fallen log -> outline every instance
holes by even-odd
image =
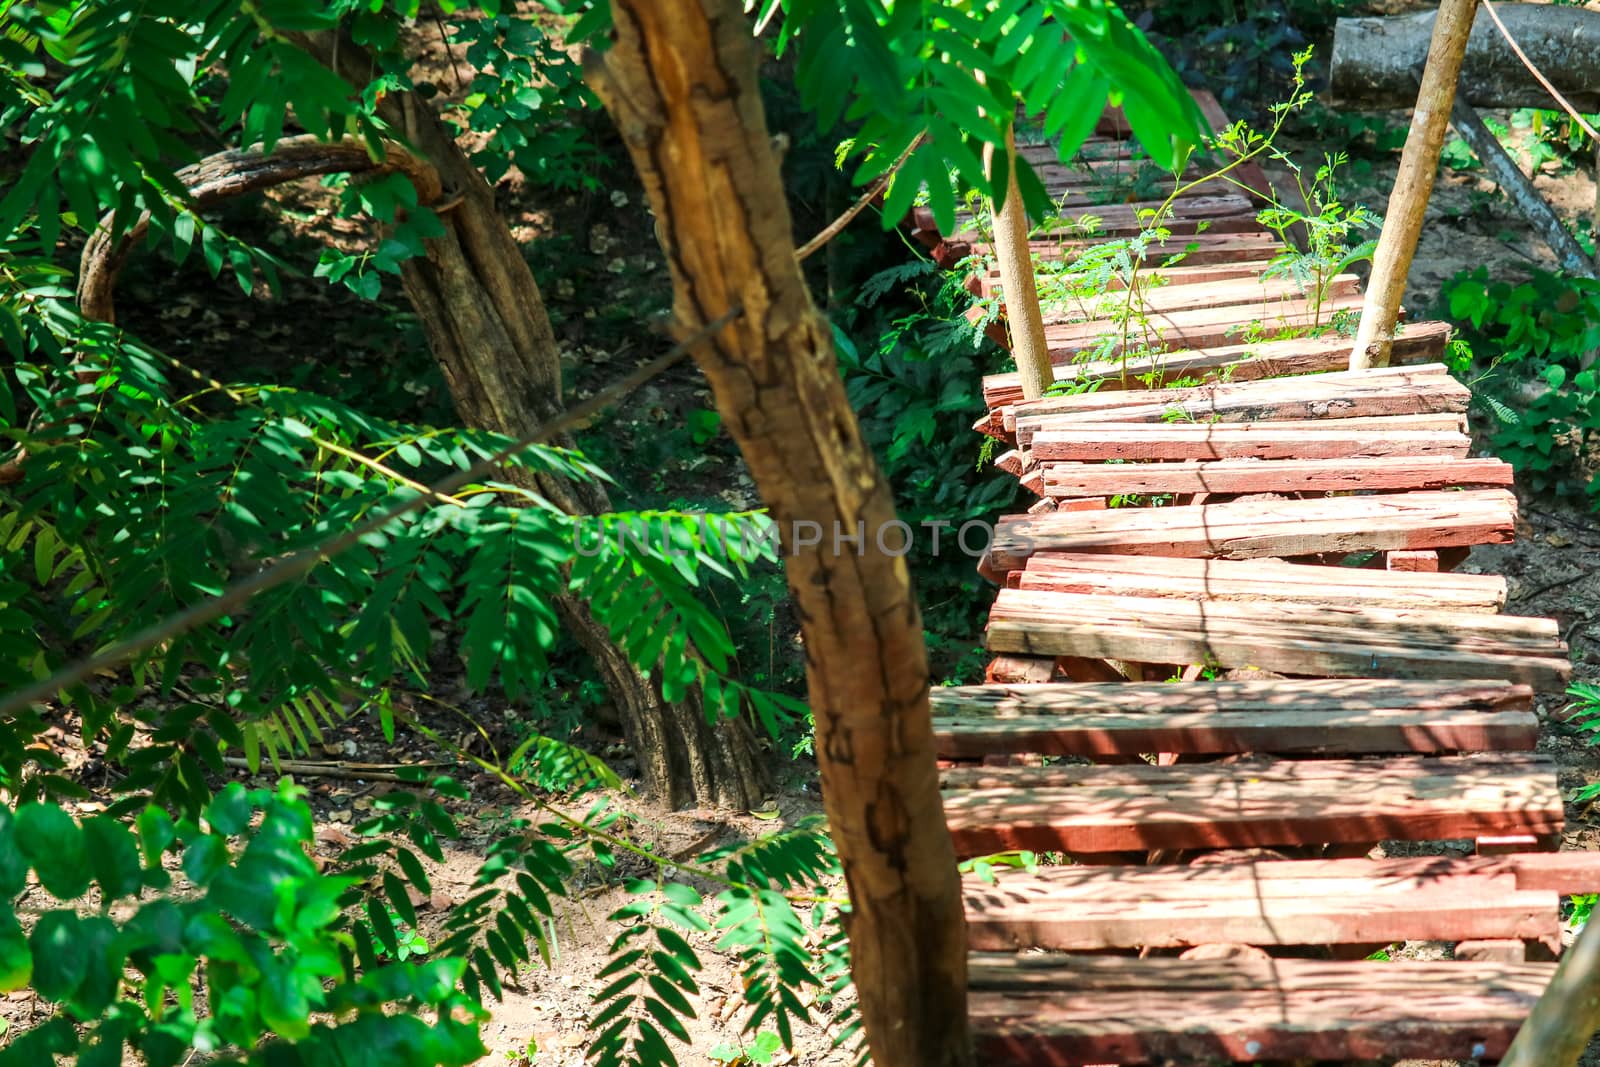
[[[1363,109],[1412,108],[1417,96],[1417,76],[1426,55],[1436,15],[1435,10],[1400,16],[1337,19],[1329,89],[1335,105]],[[1576,7],[1540,3],[1502,4],[1495,5],[1500,18],[1531,60],[1581,112],[1600,111],[1600,12]],[[1479,12],[1473,23],[1461,72],[1459,91],[1472,106],[1493,108],[1556,107],[1549,93],[1520,62],[1485,10]]]

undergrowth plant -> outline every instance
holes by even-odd
[[[1600,501],[1600,465],[1594,452],[1600,441],[1600,383],[1594,363],[1600,348],[1600,282],[1537,270],[1524,281],[1491,280],[1486,267],[1457,273],[1444,285],[1442,299],[1478,363],[1472,369],[1475,398],[1496,417],[1497,428],[1490,444],[1533,488]]]
[[[1139,208],[1139,231],[1131,236],[1090,243],[1101,228],[1100,217],[1059,203],[1055,213],[1042,219],[1035,232],[1064,238],[1077,236],[1086,245],[1069,258],[1036,262],[1041,301],[1049,315],[1063,322],[1105,320],[1108,327],[1073,353],[1073,363],[1120,360],[1125,378],[1129,364],[1150,357],[1158,363],[1164,346],[1162,317],[1152,310],[1151,293],[1166,283],[1159,271],[1180,265],[1197,246],[1169,228],[1181,198],[1211,183],[1259,195],[1239,178],[1239,168],[1265,157],[1291,173],[1301,206],[1276,195],[1256,214],[1260,223],[1281,238],[1286,248],[1274,256],[1262,277],[1289,277],[1311,306],[1310,321],[1303,327],[1281,327],[1260,321],[1245,325],[1237,340],[1246,344],[1325,331],[1342,325],[1324,310],[1332,279],[1373,254],[1376,240],[1357,238],[1378,226],[1378,217],[1363,206],[1347,204],[1336,195],[1336,172],[1349,161],[1341,154],[1329,155],[1310,175],[1276,143],[1288,117],[1307,106],[1312,98],[1304,70],[1312,54],[1308,48],[1293,56],[1293,87],[1287,99],[1271,107],[1272,124],[1262,133],[1239,121],[1216,133],[1203,148],[1201,174],[1183,177],[1189,159],[1179,160],[1169,178],[1170,191],[1156,206]],[[1303,248],[1290,231],[1304,233]]]

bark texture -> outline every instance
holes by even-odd
[[[1416,95],[1413,116],[1375,254],[1358,330],[1349,361],[1352,370],[1375,366],[1387,366],[1406,282],[1438,168],[1439,157],[1478,0],[1443,0],[1434,21],[1432,38]]]
[[[1334,39],[1330,88],[1335,103],[1346,107],[1380,109],[1409,107],[1415,100],[1416,76],[1426,56],[1437,13],[1431,10],[1402,16],[1337,19]],[[1600,110],[1600,11],[1547,3],[1496,4],[1496,9],[1507,29],[1556,88],[1584,113]],[[1460,90],[1471,105],[1490,108],[1555,107],[1549,94],[1517,58],[1485,10],[1477,13],[1466,47]]]
[[[1055,381],[1050,358],[1031,255],[1028,220],[1016,174],[1015,126],[1007,131],[1005,147],[1007,159],[1007,186],[1003,203],[997,211],[990,203],[995,251],[1003,293],[1012,355],[1017,367],[1025,400],[1040,399]],[[985,145],[985,162],[992,178],[995,147]]]
[[[747,21],[733,0],[614,0],[615,43],[605,57],[586,58],[590,79],[616,121],[649,195],[674,279],[676,328],[685,335],[737,307],[744,314],[701,345],[695,356],[714,390],[718,407],[786,539],[788,583],[802,628],[824,801],[853,902],[849,925],[853,969],[870,1051],[878,1067],[936,1067],[971,1064],[966,1007],[966,945],[957,871],[937,783],[922,627],[906,564],[877,547],[877,532],[895,518],[891,493],[861,437],[832,353],[830,327],[815,309],[797,265],[790,219],[758,92],[756,58]],[[790,538],[797,522],[816,522],[825,531],[821,545],[805,546]],[[833,531],[863,538],[841,547]]]
[[[1575,1067],[1591,1039],[1600,1028],[1600,923],[1586,923],[1571,947],[1566,950],[1554,976],[1500,1062],[1500,1067]]]
[[[409,260],[402,268],[402,281],[444,374],[460,417],[466,424],[520,438],[563,411],[558,347],[537,284],[494,200],[494,192],[429,105],[411,93],[391,93],[383,99],[382,114],[435,170],[449,209],[441,214],[445,235],[427,242],[425,258]],[[579,602],[562,599],[556,606],[568,629],[595,660],[619,714],[626,740],[638,761],[646,791],[675,807],[700,806],[747,808],[760,804],[769,783],[752,730],[743,719],[710,725],[694,702],[665,702]],[[326,34],[299,34],[295,42],[354,85],[364,84],[372,66],[359,48]],[[603,486],[541,475],[527,484],[570,513],[600,513],[611,509]],[[508,471],[512,480],[529,479],[525,471]]]

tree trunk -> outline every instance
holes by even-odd
[[[1555,975],[1515,1037],[1505,1056],[1500,1062],[1500,1067],[1575,1067],[1589,1042],[1600,1028],[1600,921],[1585,924],[1572,945],[1566,949]]]
[[[1003,203],[998,210],[990,204],[996,257],[1004,299],[1012,355],[1017,367],[1025,400],[1041,399],[1055,381],[1048,348],[1031,254],[1027,216],[1016,174],[1015,130],[1013,123],[1006,136],[1007,180]],[[985,144],[984,155],[986,167],[992,179],[995,146]]]
[[[966,944],[958,875],[938,788],[921,622],[905,561],[883,550],[904,540],[883,530],[895,520],[891,491],[863,442],[832,352],[830,327],[813,306],[796,260],[791,223],[759,96],[756,57],[748,24],[733,0],[614,0],[615,41],[607,55],[585,57],[590,80],[615,119],[646,187],[674,279],[676,328],[685,336],[737,308],[743,313],[694,353],[784,539],[789,587],[802,627],[824,802],[853,903],[847,919],[855,980],[869,1048],[878,1067],[940,1067],[972,1064],[966,1010]],[[795,535],[814,524],[823,532],[820,545]]]
[[[1416,76],[1426,57],[1436,14],[1432,10],[1392,17],[1340,18],[1336,23],[1330,79],[1334,103],[1345,107],[1375,109],[1406,108],[1415,101]],[[1582,113],[1600,110],[1600,12],[1555,3],[1496,4],[1497,14],[1533,62]],[[1485,10],[1479,12],[1471,28],[1461,73],[1460,90],[1470,105],[1488,108],[1555,107],[1551,97],[1516,56]]]
[[[467,425],[519,438],[563,410],[558,347],[534,277],[494,202],[494,192],[429,105],[411,93],[391,93],[381,106],[385,116],[438,172],[450,207],[440,213],[445,234],[426,243],[426,257],[405,262],[401,279],[444,374],[460,417]],[[753,733],[746,720],[730,720],[711,727],[693,702],[666,703],[579,602],[563,601],[556,605],[571,633],[594,658],[619,713],[625,738],[638,763],[645,790],[673,807],[702,806],[748,808],[760,805],[769,783]],[[570,513],[602,513],[611,509],[604,487],[541,474],[529,486]],[[353,84],[363,85],[371,68],[359,48],[326,35],[297,35],[297,43]],[[507,471],[512,481],[528,478],[527,471]]]
[[[1478,0],[1443,0],[1433,27],[1433,34],[1416,96],[1412,121],[1383,223],[1350,360],[1350,370],[1387,366],[1407,278],[1436,176],[1441,149]]]

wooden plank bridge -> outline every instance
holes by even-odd
[[[988,683],[933,692],[948,823],[962,857],[1028,849],[1063,861],[967,880],[972,1013],[980,1063],[991,1065],[1498,1059],[1548,981],[1561,945],[1560,895],[1600,889],[1600,859],[1557,852],[1565,812],[1553,762],[1538,753],[1534,692],[1560,693],[1570,666],[1554,621],[1502,615],[1507,587],[1499,576],[1452,572],[1472,546],[1512,539],[1517,507],[1506,464],[1470,455],[1466,391],[1440,363],[1450,331],[1442,322],[1405,325],[1388,368],[1349,372],[1350,336],[1314,326],[1361,306],[1355,278],[1335,278],[1319,301],[1265,273],[1279,246],[1244,195],[1195,195],[1176,201],[1166,255],[1192,247],[1180,265],[1161,269],[1142,309],[1156,335],[1080,354],[1114,325],[1091,308],[1046,319],[1056,377],[1099,387],[1025,403],[1015,373],[988,377],[979,429],[1009,448],[996,463],[1038,497],[1028,513],[1002,518],[981,572],[1001,587],[990,614]],[[1073,167],[1059,165],[1049,145],[1022,146],[1065,209],[1102,220],[1094,238],[1069,228],[1034,239],[1042,260],[1066,261],[1088,243],[1139,232],[1144,205],[1093,202],[1139,152],[1109,112]],[[988,252],[978,232],[942,236],[918,210],[915,233],[947,268]],[[1409,940],[1455,942],[1454,958],[1424,962],[1368,959],[1377,948]],[[975,296],[995,296],[999,280],[980,268],[968,284]],[[1211,97],[1195,94],[1214,126],[1225,122]],[[1245,342],[1243,329],[1263,329],[1274,339]]]

